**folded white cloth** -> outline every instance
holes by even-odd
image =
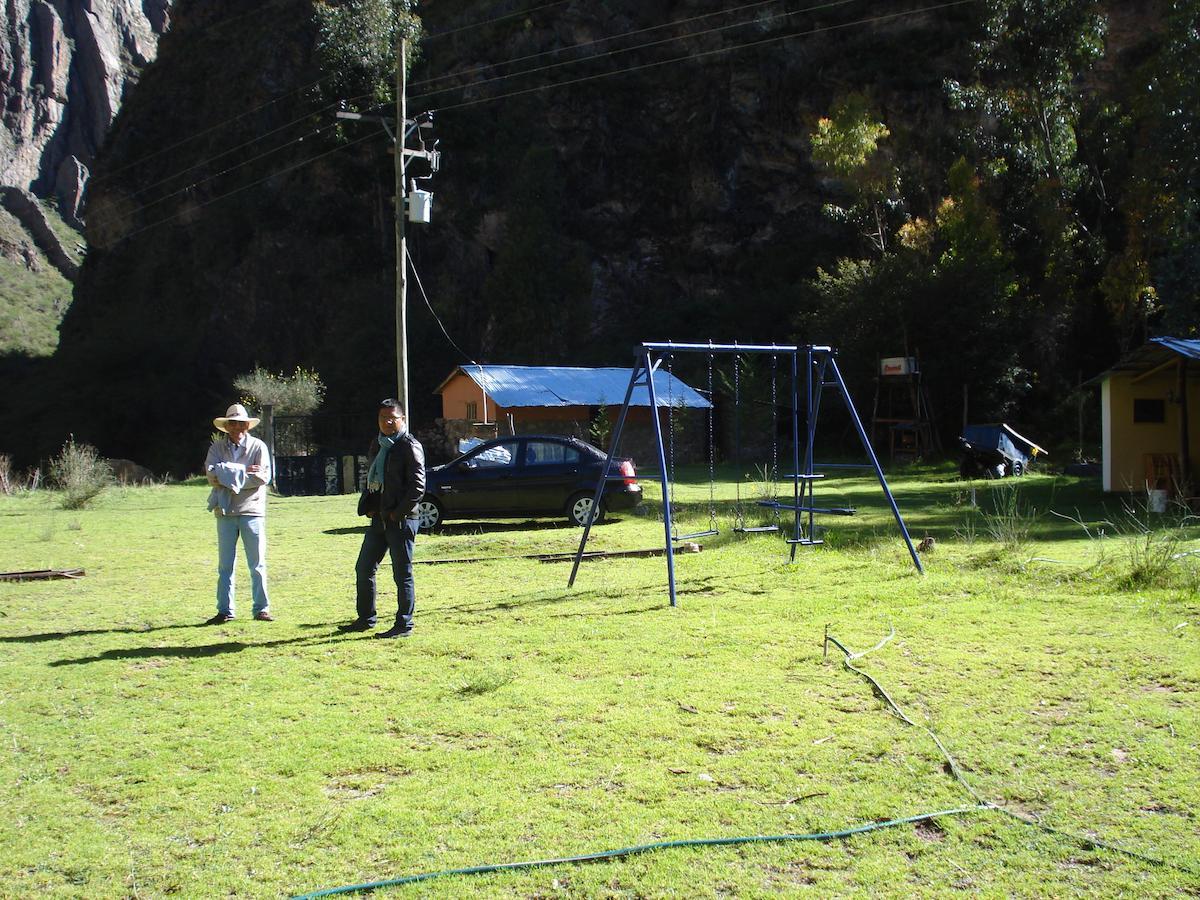
[[[214,488],[209,497],[208,506],[210,512],[220,506],[222,515],[229,515],[232,507],[234,496],[246,486],[247,474],[245,465],[239,463],[225,462],[219,462],[209,467],[209,471],[215,476],[220,483],[220,487]]]

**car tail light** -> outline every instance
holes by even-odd
[[[636,472],[632,461],[628,460],[623,460],[619,466],[619,470],[620,475],[624,476],[624,484],[629,485],[633,485],[637,483],[636,478]]]

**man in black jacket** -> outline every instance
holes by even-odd
[[[398,592],[398,608],[394,627],[376,636],[382,638],[406,637],[411,633],[415,599],[415,590],[412,561],[416,534],[419,527],[416,508],[424,493],[426,480],[423,446],[408,432],[405,411],[399,400],[387,399],[380,404],[378,412],[379,435],[372,441],[367,486],[359,500],[358,513],[370,518],[356,565],[357,599],[357,618],[351,623],[339,627],[344,631],[367,631],[376,624],[376,572],[385,553],[390,552],[393,574]]]

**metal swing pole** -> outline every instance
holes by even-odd
[[[647,376],[647,388],[649,395],[650,410],[661,476],[660,480],[662,491],[664,514],[664,534],[670,604],[671,607],[677,607],[677,602],[674,566],[674,545],[672,539],[671,509],[668,494],[669,486],[661,423],[659,419],[657,398],[653,380],[653,369],[650,364],[651,349],[645,347],[643,351]]]
[[[815,504],[815,499],[812,482],[814,455],[816,405],[814,401],[813,374],[813,347],[809,345],[806,349],[806,414],[807,438],[805,468],[806,484],[808,495],[808,515],[807,536],[809,541],[814,540],[814,513],[812,508]]]
[[[799,440],[798,371],[798,351],[793,349],[791,353],[791,401],[793,456],[793,473],[800,473]],[[792,477],[793,487],[794,527],[793,540],[799,541],[801,537],[800,490],[801,479],[797,477]],[[790,561],[794,563],[797,544],[793,543],[790,549]]]
[[[915,566],[920,573],[924,574],[923,566],[913,545],[908,531],[867,435],[853,403],[835,358],[831,354],[828,359],[854,425],[890,506]]]
[[[608,477],[623,429],[633,392],[639,376],[642,360],[640,356],[632,371],[620,414],[610,439],[610,448],[593,495],[593,510],[584,528],[568,581],[568,587],[573,587],[577,573],[593,523],[598,516]],[[651,380],[652,373],[648,366],[649,354],[645,352],[647,380]]]

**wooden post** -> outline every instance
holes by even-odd
[[[274,486],[276,481],[274,411],[274,406],[270,404],[263,404],[264,441],[268,450],[271,476],[270,485]]]
[[[1191,493],[1191,471],[1188,398],[1187,387],[1187,358],[1180,357],[1178,364],[1178,388],[1180,417],[1180,482],[1178,488],[1182,497],[1188,497]]]
[[[406,190],[405,179],[407,118],[406,111],[406,73],[407,39],[401,36],[396,49],[396,123],[395,188],[396,292],[396,345],[398,398],[404,407],[405,413],[411,422],[412,411],[409,405],[408,388],[407,333],[406,312],[406,272],[407,268],[405,230],[406,224]]]

